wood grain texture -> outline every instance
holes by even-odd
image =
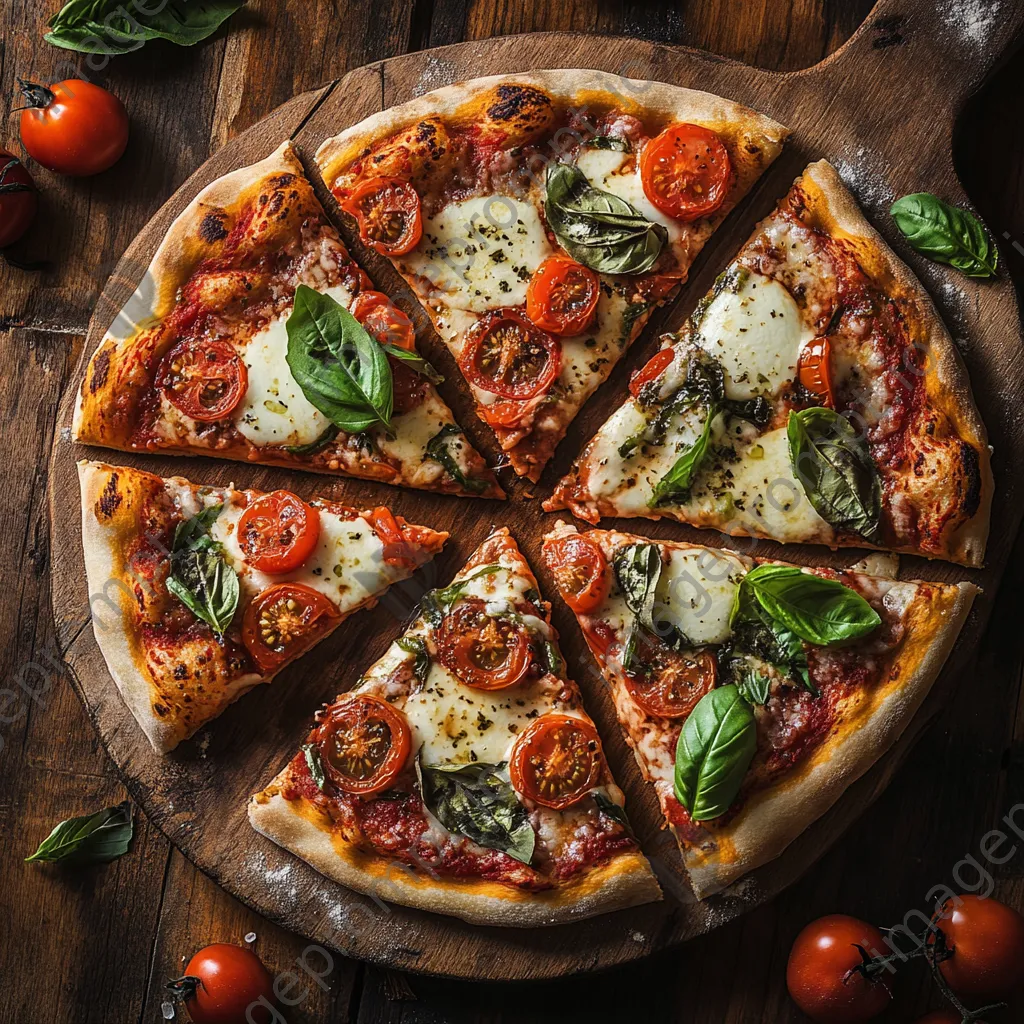
[[[784,964],[790,942],[806,919],[838,908],[881,922],[898,920],[992,826],[1024,783],[1024,711],[1019,711],[1022,646],[1013,592],[1024,571],[1024,546],[1019,546],[980,655],[964,671],[954,700],[912,753],[896,782],[803,880],[774,902],[675,952],[596,980],[546,984],[534,990],[411,979],[411,985],[339,959],[334,976],[352,998],[298,1007],[298,1021],[511,1021],[618,1019],[626,1013],[706,1023],[761,1021],[782,1024],[803,1020],[785,997]],[[35,277],[0,268],[0,332],[18,323],[39,323],[57,334],[0,333],[0,387],[6,437],[3,574],[18,583],[2,607],[5,664],[18,668],[33,652],[28,643],[53,632],[44,592],[48,556],[45,521],[37,496],[45,481],[46,418],[56,399],[51,372],[23,350],[68,354],[110,267],[167,194],[224,141],[268,113],[277,97],[330,79],[363,61],[465,38],[469,3],[378,1],[339,18],[333,49],[307,47],[303,17],[276,0],[249,0],[265,42],[228,67],[224,53],[235,44],[236,24],[192,52],[160,47],[112,63],[103,76],[132,110],[131,172],[109,187],[120,168],[94,181],[68,183],[34,169],[47,191],[39,224],[17,252],[54,261],[52,273]],[[0,944],[0,974],[6,979],[0,1021],[30,1024],[59,1018],[102,1022],[158,1019],[158,982],[205,941],[240,937],[251,922],[263,942],[268,927],[249,911],[242,925],[238,904],[176,854],[142,817],[133,858],[152,847],[163,852],[160,870],[134,872],[119,864],[114,887],[97,871],[71,915],[54,913],[77,880],[50,869],[29,871],[19,861],[56,820],[122,797],[116,784],[97,792],[87,781],[112,770],[76,697],[59,680],[48,703],[23,723],[0,725],[0,764],[16,782],[0,796],[0,846],[8,872],[0,889],[0,909],[13,941]],[[869,0],[796,3],[780,0],[688,0],[683,4],[601,2],[587,9],[577,4],[567,22],[554,4],[533,27],[615,32],[702,47],[753,63],[789,68],[811,65],[844,39],[871,7]],[[956,140],[957,164],[970,194],[997,233],[1024,243],[1024,137],[1018,121],[1024,98],[1023,54],[1006,67],[967,108]],[[15,72],[54,81],[69,55],[40,43],[38,5],[14,0],[0,8],[0,85],[12,97]],[[524,24],[529,0],[479,1],[473,24],[478,35],[514,32]],[[935,1003],[920,976],[912,974],[896,987],[896,1007],[882,1021],[908,1021]],[[1000,871],[996,894],[1019,907],[1024,905],[1023,854]],[[402,24],[410,27],[381,44],[395,49],[363,49],[370,20]],[[270,962],[286,968],[306,944],[294,936],[286,952],[257,945]],[[1004,257],[1013,278],[1024,282],[1024,256],[1005,240]],[[60,785],[34,770],[40,764],[74,774],[79,785]],[[341,6],[320,0],[301,6],[325,24]],[[956,335],[971,304],[946,314]],[[6,121],[6,145],[17,146],[16,120]],[[139,919],[136,928],[123,926],[123,904]],[[202,121],[211,87],[216,97],[209,121]],[[39,445],[26,454],[22,436],[39,436]],[[550,1010],[541,1017],[530,1009],[539,996]],[[33,570],[43,579],[33,587],[26,581]],[[80,607],[77,628],[88,622]]]

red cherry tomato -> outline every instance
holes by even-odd
[[[340,617],[337,607],[328,597],[308,586],[298,583],[280,583],[270,587],[250,602],[243,616],[243,642],[261,671],[267,674],[274,672],[309,649],[338,623]]]
[[[467,333],[458,364],[470,383],[501,398],[522,401],[545,393],[561,371],[562,357],[561,344],[551,335],[535,327],[517,308],[503,308],[484,315]]]
[[[436,642],[440,661],[466,685],[480,690],[497,690],[512,686],[522,678],[529,668],[532,657],[529,634],[523,626],[514,619],[488,613],[486,602],[476,598],[469,598],[458,605],[444,619],[437,632]]]
[[[66,80],[48,88],[18,79],[27,104],[21,113],[20,131],[23,144],[31,157],[53,172],[73,176],[90,176],[107,170],[122,156],[128,143],[129,121],[126,109],[120,100],[103,88],[82,80]]]
[[[320,533],[320,513],[289,491],[279,490],[259,497],[244,510],[237,524],[237,540],[247,563],[259,571],[269,573],[286,573],[298,568],[315,549]]]
[[[194,955],[186,967],[184,976],[166,986],[182,1000],[194,1024],[239,1024],[248,1020],[258,1024],[268,1024],[278,1018],[271,1008],[277,1006],[271,975],[255,953],[249,949],[226,943],[217,943],[206,947]]]
[[[634,702],[648,715],[667,718],[687,718],[701,699],[715,686],[717,671],[717,658],[708,651],[676,652],[658,643],[656,651],[642,651],[640,661],[649,667],[649,674],[641,678],[627,672],[624,677],[626,688]]]
[[[394,178],[377,177],[361,182],[351,194],[341,202],[341,208],[356,219],[362,241],[384,256],[398,256],[413,251],[422,236],[422,210],[419,195],[409,182]]]
[[[556,809],[563,809],[579,801],[596,785],[601,773],[603,758],[599,737],[593,725],[579,718],[555,713],[544,714],[518,737],[513,748],[509,766],[511,782],[516,791],[537,803]]]
[[[880,1014],[890,1004],[891,996],[883,981],[868,979],[856,968],[865,960],[858,947],[862,947],[868,957],[887,951],[884,937],[879,929],[855,918],[844,915],[830,915],[812,922],[797,936],[791,951],[787,968],[787,988],[796,1005],[813,1020],[827,1024],[851,1024],[869,1020]]]
[[[634,397],[638,398],[644,386],[652,382],[662,375],[674,359],[674,348],[668,347],[660,350],[639,370],[630,377],[629,390]]]
[[[352,314],[364,327],[370,335],[374,337],[383,345],[392,344],[410,351],[415,351],[415,334],[413,325],[409,317],[392,302],[389,297],[380,292],[371,290],[358,293],[352,308]]]
[[[607,559],[600,547],[584,535],[572,534],[544,544],[544,557],[555,578],[559,591],[570,608],[578,614],[589,614],[602,604],[607,595],[610,583]]]
[[[669,127],[644,147],[641,158],[641,181],[646,196],[658,209],[680,220],[690,221],[713,214],[724,203],[732,178],[732,166],[728,152],[716,133],[700,125],[681,123]]]
[[[544,260],[530,279],[527,290],[526,303],[527,316],[540,329],[556,335],[571,336],[583,333],[592,319],[600,296],[600,281],[596,273],[566,256],[557,254]]]
[[[157,383],[169,401],[188,417],[200,421],[215,421],[228,415],[240,402],[248,387],[247,369],[231,345],[222,341],[211,340],[194,342],[187,340],[181,342],[165,357]]]
[[[799,357],[798,376],[800,384],[819,399],[826,407],[835,408],[835,402],[831,371],[831,346],[828,336],[813,338],[802,350]]]
[[[19,239],[28,229],[35,217],[38,204],[36,188],[29,172],[13,154],[0,150],[0,248],[4,248]]]
[[[384,546],[383,557],[385,562],[392,565],[414,568],[425,560],[418,550],[414,527],[406,523],[404,519],[397,518],[387,507],[382,506],[373,509],[369,514],[368,519],[374,531]]]
[[[964,895],[945,903],[937,915],[936,924],[944,936],[946,948],[953,950],[953,955],[940,963],[939,967],[950,988],[960,996],[982,999],[1000,999],[1024,987],[1024,917],[1016,911],[994,899],[971,895]]]

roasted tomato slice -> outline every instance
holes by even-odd
[[[814,338],[804,346],[799,356],[798,379],[802,386],[821,400],[822,404],[834,409],[835,403],[831,371],[831,343],[827,336]]]
[[[396,178],[376,177],[357,184],[352,194],[341,202],[341,208],[357,220],[360,236],[363,242],[384,256],[400,256],[414,249],[422,237],[422,214],[420,196],[408,182]]]
[[[630,377],[629,390],[634,397],[638,398],[643,387],[660,377],[672,362],[674,358],[674,350],[670,347],[661,349],[640,369]]]
[[[550,712],[542,717],[517,738],[510,757],[510,774],[512,785],[520,794],[537,803],[556,809],[562,809],[579,801],[596,785],[601,775],[602,757],[600,740],[593,725],[579,718]]]
[[[388,564],[412,568],[418,566],[423,560],[410,534],[413,529],[403,520],[397,519],[387,507],[375,507],[369,514],[368,518],[376,534],[384,546],[383,558]]]
[[[254,599],[246,609],[243,620],[243,642],[262,672],[269,673],[308,650],[340,620],[339,611],[330,599],[310,587],[297,583],[280,583],[272,586]]]
[[[532,656],[529,634],[521,625],[508,618],[488,615],[486,601],[472,598],[459,604],[444,619],[437,633],[437,644],[441,663],[465,684],[481,690],[503,689],[518,682],[528,670]]]
[[[726,197],[732,178],[732,166],[728,152],[717,134],[702,126],[686,123],[671,125],[644,147],[641,159],[641,179],[645,195],[658,209],[678,219],[689,221],[709,215],[719,209]]]
[[[715,687],[717,662],[713,654],[702,651],[683,653],[660,648],[655,652],[644,650],[639,652],[640,658],[648,664],[650,671],[646,678],[625,673],[626,688],[634,701],[646,714],[667,718],[682,718],[688,716],[703,696]]]
[[[581,614],[592,612],[604,602],[609,588],[609,577],[607,559],[600,547],[584,535],[575,534],[559,538],[544,546],[545,561],[553,573],[562,597],[574,612]]]
[[[211,340],[198,342],[188,341],[182,342],[169,353],[165,360],[160,386],[169,401],[188,417],[200,421],[215,421],[228,415],[238,404],[247,390],[248,382],[245,365],[231,346],[224,342]]]
[[[388,789],[407,763],[411,747],[411,731],[404,717],[383,699],[369,694],[349,694],[327,708],[315,737],[327,775],[337,787],[348,793],[368,795]]]
[[[527,289],[526,302],[527,317],[540,329],[556,335],[571,336],[583,333],[592,320],[600,295],[600,282],[597,273],[566,256],[558,254],[546,258],[531,278]]]
[[[389,297],[378,291],[359,292],[352,307],[352,314],[364,327],[370,335],[374,337],[383,345],[391,344],[410,351],[415,351],[415,332],[411,319],[391,301]]]
[[[543,394],[560,374],[562,358],[561,345],[553,336],[537,328],[517,309],[503,308],[485,315],[467,333],[459,361],[460,368],[471,384],[505,399],[524,400]]]
[[[320,513],[289,491],[279,490],[262,496],[254,501],[243,511],[237,526],[237,540],[247,563],[259,571],[269,573],[286,573],[298,568],[315,549],[320,533]]]

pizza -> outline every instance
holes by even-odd
[[[293,149],[287,141],[266,160],[223,176],[204,189],[172,224],[137,290],[100,343],[86,370],[72,428],[77,441],[131,451],[197,454],[339,474],[453,494],[503,497],[493,474],[467,440],[435,388],[437,374],[417,352],[412,321],[382,294],[353,260],[320,205]]]
[[[973,585],[898,581],[891,575],[869,574],[867,565],[848,569],[806,568],[678,542],[654,541],[618,531],[586,531],[560,522],[544,539],[544,560],[578,622],[610,688],[620,724],[678,842],[695,894],[702,899],[777,856],[893,744],[922,703],[953,645],[977,591]]]
[[[286,490],[268,492],[196,485],[180,477],[165,478],[134,469],[80,461],[84,552],[95,638],[122,697],[158,753],[169,752],[256,684],[270,682],[279,671],[319,642],[355,611],[373,606],[392,583],[405,578],[440,551],[448,535],[408,523],[384,506],[362,511],[324,499],[307,503]]]
[[[571,420],[640,332],[655,307],[674,296],[708,237],[780,152],[788,130],[753,110],[709,94],[592,70],[555,70],[478,79],[441,89],[372,116],[324,143],[316,157],[321,173],[366,246],[389,259],[420,300],[465,377],[482,419],[489,424],[516,472],[536,482]]]
[[[823,161],[808,166],[772,214],[763,220],[679,334],[664,338],[664,345],[630,381],[630,396],[598,431],[544,507],[548,510],[566,509],[595,524],[601,516],[669,518],[738,535],[841,546],[870,547],[946,559],[975,567],[983,562],[993,488],[987,435],[973,402],[965,369],[924,288],[868,224],[834,169]]]
[[[249,804],[252,826],[334,880],[373,897],[454,916],[477,924],[523,926],[555,924],[661,898],[659,887],[625,818],[622,793],[613,781],[594,724],[583,709],[578,688],[567,676],[546,602],[529,567],[506,528],[492,531],[449,586],[425,594],[416,620],[352,688],[321,710],[305,745]]]

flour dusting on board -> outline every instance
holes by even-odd
[[[457,74],[455,64],[451,61],[430,56],[427,60],[426,66],[412,90],[413,96],[420,96],[428,92],[451,84],[456,81]]]
[[[860,205],[871,208],[888,207],[896,198],[886,179],[884,167],[876,162],[875,154],[862,145],[856,151],[852,160],[840,158],[832,161],[844,183],[854,195]]]
[[[949,0],[939,7],[938,13],[947,26],[961,35],[965,39],[981,47],[990,37],[992,30],[1004,6],[1003,0]]]

